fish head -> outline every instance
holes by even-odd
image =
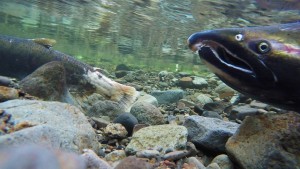
[[[286,37],[289,36],[292,30],[288,27],[267,27],[258,27],[236,28],[220,29],[198,32],[191,35],[187,41],[190,49],[199,54],[200,58],[212,72],[216,74],[221,80],[234,89],[255,99],[271,103],[276,102],[281,103],[285,99],[289,102],[295,102],[295,100],[299,101],[299,95],[291,96],[293,93],[292,89],[299,91],[298,88],[300,80],[296,80],[291,74],[300,75],[299,48],[297,46],[289,45]],[[294,70],[297,72],[288,73]],[[290,96],[293,97],[290,101]],[[299,31],[298,29],[293,32]]]
[[[249,88],[265,88],[271,86],[273,86],[276,81],[276,77],[268,67],[264,63],[261,59],[261,56],[271,51],[269,42],[259,38],[259,36],[256,38],[250,37],[244,29],[232,28],[234,29],[224,29],[199,32],[191,35],[188,39],[189,48],[194,51],[197,51],[201,59],[210,69],[214,73],[231,86],[238,86],[243,84],[244,88],[243,90],[251,90]]]

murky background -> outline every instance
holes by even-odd
[[[206,71],[205,66],[200,64],[197,56],[187,49],[186,40],[190,34],[201,30],[228,27],[235,27],[261,25],[269,25],[279,23],[286,23],[300,20],[299,4],[299,0],[279,1],[269,2],[271,1],[237,0],[0,0],[0,33],[3,34],[27,38],[48,38],[55,39],[57,43],[54,48],[77,58],[92,65],[108,69],[114,69],[116,65],[123,63],[132,67],[149,70],[162,70],[175,71],[177,64],[180,71]]]

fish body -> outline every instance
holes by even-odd
[[[83,79],[88,84],[92,86],[96,93],[98,93],[110,100],[118,102],[122,106],[124,107],[124,110],[129,111],[133,103],[139,95],[135,88],[118,83],[109,78],[104,76],[98,69],[93,67],[78,60],[71,56],[58,51],[50,47],[56,42],[50,39],[26,39],[2,35],[0,35],[0,75],[12,77],[23,78],[31,73],[41,66],[52,61],[59,61],[63,63],[66,73],[67,85],[73,84],[78,85]]]
[[[0,35],[0,74],[6,76],[10,76],[22,78],[31,73],[39,67],[44,64],[53,61],[59,61],[63,62],[66,69],[67,74],[70,76],[76,74],[80,75],[85,73],[89,70],[93,70],[93,67],[86,64],[77,60],[73,57],[53,49],[51,47],[55,41],[42,38],[38,39],[27,39],[12,37],[10,36]]]
[[[193,51],[197,51],[201,59],[209,68],[213,72],[223,81],[228,85],[238,91],[255,99],[287,109],[296,111],[300,111],[300,35],[300,22],[268,26],[220,29],[211,30],[195,33],[188,38],[188,45]]]

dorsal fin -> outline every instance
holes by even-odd
[[[32,39],[32,41],[34,41],[36,43],[46,47],[46,48],[50,48],[51,47],[56,43],[56,40],[52,39],[44,38],[35,38],[37,39]]]

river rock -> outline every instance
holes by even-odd
[[[214,111],[219,113],[219,114],[223,112],[225,108],[226,108],[231,105],[230,104],[230,103],[222,101],[217,101],[219,102],[214,102],[205,104],[203,107],[204,110],[210,111]]]
[[[257,108],[253,108],[248,105],[243,105],[245,106],[234,106],[231,111],[229,115],[229,119],[232,120],[238,119],[241,120],[245,120],[243,119],[247,116],[255,116],[259,114],[259,112]]]
[[[211,164],[212,163],[217,163],[221,169],[234,169],[234,165],[233,164],[229,158],[226,154],[222,154],[217,156],[212,160]]]
[[[103,118],[92,117],[91,119],[92,119],[96,126],[95,127],[95,128],[100,129],[101,128],[105,128],[110,122],[107,120]]]
[[[288,113],[284,114],[270,114],[245,117],[245,119],[235,134],[230,138],[226,144],[226,148],[228,155],[244,169],[262,169],[271,168],[290,169],[299,168],[300,164],[300,114],[296,113]]]
[[[126,155],[124,150],[114,150],[114,151],[110,153],[105,156],[105,160],[112,162],[118,161],[123,159],[127,156]]]
[[[153,105],[149,103],[138,102],[133,105],[130,111],[131,114],[136,117],[139,123],[142,123],[152,125],[164,124],[165,122],[164,116],[163,115],[158,108]]]
[[[221,169],[219,165],[216,163],[212,163],[210,164],[205,168],[208,169]]]
[[[269,105],[255,100],[254,100],[250,103],[250,106],[258,109],[266,109],[270,106]]]
[[[181,99],[182,99],[184,95],[184,91],[182,90],[169,90],[165,91],[154,91],[150,94],[153,96],[157,99],[159,105],[162,104],[176,103],[177,102]]]
[[[152,158],[156,158],[160,157],[160,155],[159,151],[155,150],[143,150],[136,153],[136,155],[137,157],[142,158],[146,158],[150,159]]]
[[[217,118],[218,119],[222,119],[222,116],[217,113],[219,112],[209,111],[204,111],[202,115],[202,116],[206,117]]]
[[[74,102],[71,97],[71,96],[68,91],[66,85],[66,76],[65,69],[62,62],[54,61],[46,64],[40,67],[32,73],[20,81],[20,86],[22,90],[29,94],[40,98],[44,100],[53,101],[60,101],[69,103],[73,103]]]
[[[187,158],[186,162],[190,165],[195,167],[195,169],[206,169],[206,167],[195,157],[190,157],[188,158]]]
[[[204,105],[208,103],[212,103],[213,101],[210,97],[204,94],[199,94],[196,98],[198,102],[202,105]]]
[[[122,124],[116,123],[111,123],[107,125],[104,129],[104,134],[111,138],[118,138],[116,139],[124,138],[126,137],[128,133],[126,129]]]
[[[149,169],[153,168],[153,165],[148,162],[148,160],[140,158],[134,157],[135,156],[131,156],[127,157],[120,162],[114,169]]]
[[[204,78],[198,77],[194,77],[192,82],[194,87],[194,88],[198,89],[202,89],[208,87],[208,83]]]
[[[5,76],[1,76],[0,74],[0,86],[5,86],[9,87],[7,86],[14,87],[18,87],[18,86],[14,81],[13,79]]]
[[[130,69],[127,65],[123,64],[119,64],[118,66],[117,64],[115,71],[115,75],[117,78],[121,78],[125,76],[130,72],[132,71],[131,68]]]
[[[228,86],[224,83],[219,84],[217,87],[216,87],[214,91],[217,93],[218,93],[218,94],[221,99],[226,98],[230,98],[235,94],[235,90],[234,90]]]
[[[193,79],[190,77],[181,77],[183,78],[179,79],[178,83],[179,87],[184,88],[193,88]]]
[[[225,151],[225,144],[229,137],[233,135],[237,129],[239,125],[236,123],[223,121],[219,119],[213,118],[204,117],[196,115],[195,115],[188,117],[185,122],[184,125],[188,130],[188,139],[192,142],[199,148],[203,150],[208,150],[209,152],[216,153],[224,153]]]
[[[34,145],[23,145],[15,147],[5,147],[4,149],[0,149],[0,169],[36,169],[40,168],[47,169],[86,169],[86,164],[84,158],[74,153],[69,153],[58,150],[51,150],[46,148],[46,147]]]
[[[137,118],[130,113],[123,113],[118,116],[118,117],[113,120],[114,123],[119,123],[123,125],[126,129],[128,133],[129,136],[131,136],[133,131],[134,126],[137,124],[138,124],[138,122]]]
[[[139,151],[147,149],[162,149],[161,153],[163,153],[168,149],[176,150],[180,150],[185,149],[187,141],[187,130],[184,126],[172,125],[157,125],[155,126],[151,126],[143,128],[139,130],[133,134],[132,139],[128,145],[125,150],[127,154],[134,154]]]
[[[153,96],[145,93],[141,93],[139,97],[138,96],[138,100],[134,103],[144,102],[142,103],[149,103],[157,107],[158,106],[158,102],[156,98]]]
[[[102,101],[98,101],[92,105],[90,109],[89,110],[86,115],[92,117],[108,116],[109,117],[112,119],[116,118],[117,117],[121,114],[125,112],[124,108],[118,103],[113,101],[108,100],[104,100]]]
[[[2,86],[0,86],[0,102],[6,101],[9,100],[17,99],[19,96],[19,91],[16,89],[8,87]]]
[[[39,144],[49,146],[79,153],[85,148],[89,148],[96,150],[98,146],[98,143],[96,139],[96,135],[93,129],[84,115],[79,109],[66,103],[38,101],[30,100],[12,100],[0,104],[0,109],[3,109],[7,113],[12,115],[11,120],[15,121],[15,124],[27,122],[34,125],[31,127],[25,128],[13,133],[0,136],[0,146],[27,144]]]

